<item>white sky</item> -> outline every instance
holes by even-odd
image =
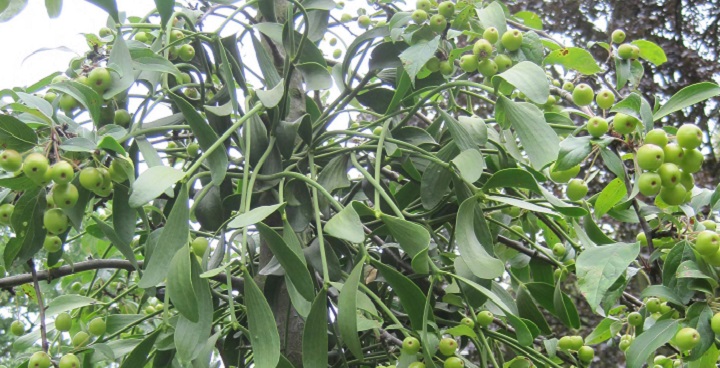
[[[88,50],[83,33],[95,33],[106,24],[108,16],[103,10],[85,1],[74,0],[64,1],[61,15],[55,19],[49,19],[45,9],[44,1],[30,0],[27,6],[19,15],[8,22],[0,24],[0,34],[3,40],[2,52],[0,52],[0,89],[30,85],[45,76],[56,71],[64,71],[75,54],[64,51],[47,51],[34,55],[23,63],[24,59],[38,49],[64,46],[74,50],[79,56]],[[154,7],[154,2],[149,0],[117,0],[119,10],[131,15],[143,16]]]

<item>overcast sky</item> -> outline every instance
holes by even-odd
[[[0,89],[29,85],[52,72],[66,70],[70,59],[87,51],[87,45],[82,33],[95,33],[106,24],[107,14],[99,8],[85,1],[74,0],[63,2],[63,11],[59,18],[48,19],[43,0],[31,0],[26,7],[19,15],[8,22],[0,24],[0,33],[3,37],[3,50],[0,54]],[[154,8],[154,2],[149,0],[117,0],[120,11],[125,11],[130,15],[142,15]],[[60,51],[48,51],[39,53],[22,62],[37,49],[65,46],[75,51],[75,53]]]

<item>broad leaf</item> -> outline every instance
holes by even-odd
[[[616,244],[600,246],[586,249],[578,256],[576,263],[578,282],[578,286],[583,295],[586,299],[593,311],[599,307],[606,293],[617,280],[624,275],[629,265],[635,260],[639,253],[640,249],[639,243],[616,243]]]

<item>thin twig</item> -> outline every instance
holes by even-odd
[[[38,277],[35,266],[34,262],[31,258],[27,263],[30,268],[31,272],[31,276],[35,291],[39,310],[40,325],[41,339],[42,347],[43,351],[47,353],[49,349],[49,345],[47,339],[47,333],[45,319],[45,310],[43,300],[42,293],[39,286]]]

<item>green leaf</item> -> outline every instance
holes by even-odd
[[[507,119],[516,132],[525,150],[530,161],[536,169],[542,168],[556,159],[559,151],[559,138],[552,128],[546,123],[542,111],[535,105],[528,103],[516,103],[502,96],[497,100],[496,109],[502,109]],[[545,78],[544,72],[542,77]]]
[[[346,240],[352,243],[360,244],[364,242],[365,238],[365,233],[363,228],[363,224],[360,217],[352,206],[348,205],[343,209],[332,217],[326,224],[323,229],[327,234],[337,238]]]
[[[600,305],[606,293],[617,280],[624,275],[629,265],[635,260],[639,253],[640,249],[639,243],[616,243],[616,244],[587,248],[578,256],[576,265],[579,289],[588,302],[592,310],[596,310]]]
[[[434,55],[438,48],[440,42],[441,36],[439,35],[432,39],[427,41],[422,41],[415,44],[404,50],[399,56],[407,73],[414,82],[416,76],[424,66]]]
[[[166,286],[167,290],[167,294],[175,307],[185,318],[192,322],[198,322],[199,318],[199,314],[195,291],[192,284],[191,267],[191,256],[190,247],[186,246],[179,249],[174,256],[167,267],[167,281]]]
[[[152,355],[150,354],[157,338],[163,330],[157,329],[148,335],[141,343],[136,346],[123,362],[120,368],[127,368],[144,367],[149,361]]]
[[[192,322],[187,319],[181,314],[179,314],[175,330],[174,339],[175,346],[177,350],[177,354],[181,360],[191,361],[198,357],[203,351],[204,347],[210,336],[213,318],[213,306],[210,286],[207,280],[200,278],[201,267],[196,260],[196,257],[191,257],[191,271],[192,285],[197,299],[199,318],[197,322]],[[249,284],[246,278],[245,285]],[[170,230],[166,229],[163,233]]]
[[[104,92],[102,97],[108,101],[117,95],[127,91],[132,86],[135,81],[135,75],[130,52],[122,36],[118,34],[115,38],[107,65],[111,68],[110,70],[113,75],[112,85]]]
[[[505,11],[500,3],[496,2],[491,2],[488,6],[481,9],[477,11],[477,16],[484,28],[495,27],[498,31],[500,35],[504,34],[507,29],[507,23],[505,15]]]
[[[476,277],[483,279],[493,279],[501,276],[505,272],[504,262],[494,257],[487,253],[486,248],[479,241],[475,231],[475,219],[478,203],[476,197],[470,197],[461,204],[456,217],[455,235],[457,242],[457,246],[461,256],[468,265],[472,265],[471,270]],[[492,247],[492,244],[485,244],[486,247]],[[482,210],[478,215],[482,216]]]
[[[97,126],[101,126],[101,111],[103,104],[102,97],[93,89],[81,83],[74,81],[65,81],[48,86],[52,89],[69,95],[73,97],[86,108],[93,122]]]
[[[254,365],[259,368],[276,368],[280,358],[280,339],[273,313],[265,297],[247,270],[244,272],[245,284],[245,304],[247,308],[248,329],[250,333],[249,339],[253,350],[254,358]]]
[[[0,2],[0,23],[6,22],[18,15],[26,6],[29,0],[5,0]]]
[[[631,60],[624,60],[619,58],[615,58],[616,83],[618,89],[622,89],[626,85],[628,81],[631,77]]]
[[[512,168],[508,169],[505,169],[495,172],[488,180],[483,187],[483,191],[489,191],[490,189],[510,187],[513,188],[520,188],[527,189],[536,193],[541,193],[540,189],[537,182],[530,172],[521,169]]]
[[[86,138],[80,137],[73,137],[75,138],[70,138],[63,141],[59,148],[64,151],[69,152],[93,152],[97,148],[97,144],[91,140]]]
[[[487,196],[487,199],[498,202],[508,204],[514,207],[518,207],[526,210],[538,213],[543,213],[553,215],[557,215],[557,213],[545,207],[529,202],[524,201],[519,199],[509,197],[497,196]]]
[[[422,329],[425,296],[421,289],[413,282],[401,273],[389,266],[377,261],[371,260],[373,266],[377,268],[390,286],[399,299],[404,311],[408,315],[412,328],[417,331]],[[428,319],[432,321],[434,317],[432,313],[428,313]]]
[[[516,297],[516,304],[517,304],[520,317],[525,318],[536,324],[543,334],[551,334],[552,331],[545,318],[538,308],[535,302],[525,286],[521,285],[518,290]]]
[[[575,329],[580,328],[580,322],[577,310],[573,302],[562,290],[560,281],[555,286],[553,296],[553,303],[556,315],[565,325]]]
[[[45,0],[45,4],[48,15],[51,18],[56,18],[60,15],[62,8],[62,0]]]
[[[720,351],[715,345],[711,345],[710,347],[703,355],[700,359],[694,361],[688,362],[688,368],[700,368],[711,367],[716,364],[720,356]]]
[[[596,200],[594,207],[595,211],[595,217],[600,218],[616,205],[619,201],[627,195],[627,189],[623,180],[619,178],[616,178],[609,183],[601,192]]]
[[[702,82],[685,87],[676,93],[659,109],[654,113],[653,118],[656,121],[668,115],[705,100],[720,95],[720,86],[714,83],[706,82]]]
[[[233,219],[228,225],[229,228],[241,228],[249,226],[260,222],[264,220],[273,213],[284,208],[287,203],[280,203],[280,204],[265,206],[261,206],[254,208],[248,212],[242,214]]]
[[[456,279],[465,283],[485,296],[489,301],[493,303],[504,312],[506,317],[510,323],[515,329],[516,336],[519,343],[524,346],[530,346],[533,342],[533,336],[525,323],[518,317],[514,313],[512,309],[499,297],[493,292],[469,279],[456,275],[451,275]]]
[[[89,2],[99,7],[108,13],[113,19],[116,23],[120,23],[118,8],[115,0],[86,0]]]
[[[555,170],[561,171],[568,170],[578,165],[584,161],[592,151],[593,146],[591,141],[592,137],[589,136],[579,137],[570,136],[560,143],[560,148],[558,156],[558,159],[555,164]]]
[[[391,216],[382,214],[381,218],[384,223],[395,240],[399,243],[401,248],[413,259],[413,267],[417,273],[427,273],[429,270],[429,264],[430,260],[427,254],[430,242],[430,235],[427,229],[421,225]],[[415,259],[416,256],[419,257],[417,265]]]
[[[118,143],[116,139],[109,135],[102,138],[100,142],[98,142],[97,147],[98,148],[104,149],[108,151],[112,151],[124,156],[127,154],[124,148]]]
[[[633,116],[639,119],[642,119],[640,112],[642,103],[642,97],[637,93],[631,93],[624,99],[615,104],[609,111],[614,112],[622,113],[628,115]]]
[[[687,326],[696,329],[700,335],[700,342],[691,350],[690,355],[687,360],[691,361],[700,359],[707,350],[714,344],[715,338],[715,334],[711,325],[711,320],[714,314],[714,313],[707,303],[697,302],[689,307],[685,314],[685,319]]]
[[[590,52],[584,49],[575,47],[569,47],[552,51],[544,60],[544,64],[549,65],[558,64],[563,66],[568,69],[572,69],[586,75],[595,74],[603,70],[598,65],[596,61]]]
[[[139,267],[132,248],[131,248],[129,243],[125,243],[117,234],[115,230],[96,215],[91,215],[96,224],[100,229],[104,236],[109,239],[112,244],[129,260],[136,269],[140,268]]]
[[[452,178],[447,169],[438,163],[431,162],[423,172],[421,179],[421,185],[420,196],[424,208],[429,210],[441,203],[449,188]],[[458,147],[453,143],[444,145],[437,154],[437,158],[445,162],[449,161],[458,154]]]
[[[215,131],[192,105],[183,98],[171,92],[170,96],[183,114],[204,153],[214,144],[218,141],[218,137]],[[207,158],[207,164],[210,170],[213,183],[218,186],[222,183],[226,175],[228,166],[228,158],[225,149],[215,149]]]
[[[166,191],[171,186],[183,178],[185,173],[172,167],[160,166],[154,166],[141,173],[132,185],[132,192],[129,198],[129,203],[131,207],[136,208],[143,205],[151,200],[156,198]]]
[[[173,13],[174,9],[175,1],[173,0],[154,0],[157,10],[161,18],[161,27],[167,25]]]
[[[515,17],[522,19],[524,24],[529,27],[538,30],[543,30],[543,24],[542,20],[539,15],[533,12],[529,11],[521,11],[514,14]]]
[[[469,131],[454,118],[452,116],[442,109],[436,109],[447,125],[454,142],[461,151],[470,150],[476,150],[478,147],[477,143],[472,139],[472,136]]]
[[[464,151],[463,151],[451,161],[458,170],[463,180],[469,183],[473,183],[478,180],[479,180],[485,167],[485,162],[482,153],[476,149],[469,149]]]
[[[652,42],[647,40],[642,39],[633,41],[630,43],[636,46],[640,49],[640,57],[646,60],[655,65],[660,65],[668,61],[665,52],[661,47],[656,44]]]
[[[186,185],[182,185],[179,194],[170,212],[166,223],[149,260],[145,265],[145,271],[137,285],[142,288],[147,288],[155,286],[161,282],[166,278],[168,272],[167,265],[168,260],[172,259],[179,249],[189,246],[189,222],[188,189]]]
[[[285,91],[285,83],[283,78],[275,86],[267,90],[255,90],[256,94],[261,103],[267,108],[271,108],[277,106],[281,101]]]
[[[342,340],[355,357],[362,360],[364,357],[361,344],[358,336],[357,321],[357,293],[364,264],[361,260],[354,268],[347,279],[338,298],[338,324]]]
[[[662,298],[673,304],[680,306],[685,304],[674,292],[671,288],[663,285],[648,285],[642,292],[640,296],[642,298],[653,297],[657,297]]]
[[[132,47],[134,48],[130,48],[130,55],[132,59],[132,67],[137,70],[141,71],[165,73],[172,74],[179,78],[182,72],[171,62],[167,59],[157,54],[151,49],[145,47],[139,48]]]
[[[5,246],[3,260],[6,267],[12,265],[13,261],[24,262],[32,257],[42,248],[46,233],[43,223],[43,215],[47,207],[46,200],[46,192],[44,188],[33,187],[25,191],[16,203],[11,219],[12,226],[16,236]]]
[[[540,66],[528,61],[522,61],[506,71],[502,73],[492,77],[492,82],[497,92],[502,80],[512,85],[527,96],[531,101],[540,104],[545,104],[549,96],[549,82],[544,70]]]
[[[645,331],[640,335],[636,337],[626,352],[626,359],[627,368],[642,368],[645,363],[648,359],[655,351],[673,338],[678,329],[679,321],[670,319],[656,322],[652,327]]]
[[[314,290],[312,278],[305,264],[295,252],[288,246],[280,235],[271,228],[260,222],[255,225],[260,234],[285,271],[287,277],[299,293],[308,301],[313,300],[314,296]]]
[[[589,346],[598,344],[607,341],[616,336],[623,326],[623,322],[615,319],[609,318],[604,318],[595,328],[585,339],[585,344]]]
[[[47,308],[45,312],[46,316],[52,316],[79,308],[91,305],[102,304],[98,300],[80,295],[60,295],[47,304]]]
[[[38,138],[34,130],[24,123],[13,116],[7,115],[0,115],[0,147],[4,149],[12,149],[21,152],[28,151],[37,145]]]
[[[328,344],[328,326],[327,291],[323,288],[316,296],[304,325],[302,340],[302,358],[303,366],[308,367],[316,367],[327,366],[328,362],[327,346]]]

